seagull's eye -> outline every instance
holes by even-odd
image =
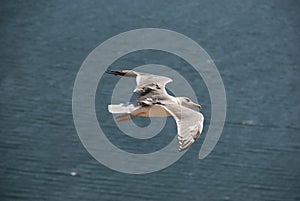
[[[190,100],[188,99],[185,100],[188,102],[190,102]]]

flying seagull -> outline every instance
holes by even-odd
[[[201,113],[189,108],[201,108],[201,105],[195,103],[186,97],[175,97],[168,94],[165,88],[165,84],[174,81],[168,77],[145,73],[142,73],[131,70],[113,71],[107,69],[106,73],[121,76],[136,78],[137,85],[134,91],[139,94],[137,101],[133,103],[114,105],[108,105],[109,112],[115,114],[115,113],[124,114],[116,117],[119,122],[128,121],[138,116],[147,117],[162,117],[173,116],[176,121],[179,144],[179,151],[182,151],[191,146],[200,135],[203,129],[203,124],[204,118]]]

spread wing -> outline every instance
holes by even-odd
[[[159,105],[162,107],[170,113],[174,118],[176,120],[178,137],[179,143],[179,151],[182,151],[186,149],[191,146],[200,135],[202,133],[203,127],[204,118],[202,114],[186,107],[178,105],[179,104],[167,104],[163,105]]]
[[[160,89],[161,90],[165,93],[166,93],[165,89],[165,85],[168,83],[173,81],[172,79],[164,76],[160,76],[152,74],[136,72],[137,71],[129,70],[115,71],[107,70],[106,73],[113,74],[113,75],[131,77],[136,78],[136,81],[137,85],[134,91],[135,92],[139,93],[143,93],[147,90],[155,89],[158,90]]]

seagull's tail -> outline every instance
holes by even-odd
[[[108,110],[109,112],[114,114],[119,113],[130,113],[137,109],[138,109],[142,106],[138,106],[137,104],[130,103],[125,104],[111,105],[108,105]]]

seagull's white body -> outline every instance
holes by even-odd
[[[176,97],[169,95],[165,89],[166,84],[173,80],[167,77],[144,73],[140,73],[132,70],[124,70],[122,71],[107,71],[107,73],[116,75],[136,78],[137,86],[134,91],[135,92],[139,93],[139,97],[136,103],[132,103],[115,105],[109,105],[108,108],[109,112],[114,113],[125,113],[125,114],[117,117],[121,122],[130,120],[138,116],[149,117],[163,117],[172,116],[175,118],[177,125],[177,130],[179,142],[179,151],[182,151],[188,148],[200,135],[202,131],[204,118],[200,112],[195,111],[189,108],[195,107],[200,108],[201,106],[193,102],[189,98],[183,97]],[[128,115],[132,115],[129,118]]]

